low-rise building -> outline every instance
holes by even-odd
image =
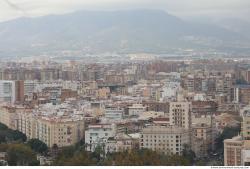
[[[124,113],[124,109],[117,107],[106,107],[105,110],[105,118],[113,120],[119,120],[123,119]]]
[[[129,107],[129,116],[138,116],[145,111],[146,111],[146,107],[145,107],[141,104],[133,104],[133,105]]]
[[[123,133],[119,133],[114,137],[112,137],[108,138],[107,143],[105,145],[105,152],[108,153],[119,152],[130,151],[134,149],[138,149],[139,147],[139,134],[138,137],[134,137],[134,135],[127,134]]]
[[[89,125],[85,132],[85,139],[86,149],[87,151],[91,151],[93,152],[97,146],[102,146],[104,149],[105,145],[105,144],[110,137],[114,137],[116,133],[116,128],[115,124],[91,124],[93,125]]]
[[[142,129],[140,141],[140,148],[144,148],[151,149],[151,150],[166,154],[176,154],[181,155],[185,146],[186,145],[190,145],[189,136],[189,131],[183,128],[181,128],[177,126],[149,126],[147,127]]]

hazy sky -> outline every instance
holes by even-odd
[[[22,16],[28,16],[32,17],[50,14],[57,14],[79,10],[109,10],[132,9],[142,8],[145,9],[162,9],[170,13],[183,18],[190,18],[192,15],[192,18],[205,17],[217,18],[226,17],[239,18],[247,20],[250,20],[250,0],[0,0],[0,21],[6,20]]]

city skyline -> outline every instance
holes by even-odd
[[[72,166],[169,166],[189,166],[193,168],[224,168],[232,168],[232,166],[250,166],[250,9],[250,0],[52,0],[0,0],[0,166]]]

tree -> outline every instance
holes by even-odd
[[[142,149],[140,150],[134,150],[122,152],[115,153],[111,153],[108,157],[107,155],[106,159],[100,164],[105,165],[113,165],[122,166],[126,165],[131,166],[155,166],[182,165],[191,165],[190,161],[186,158],[182,156],[177,155],[173,155],[169,156],[164,154],[156,153],[158,152],[147,149]]]
[[[186,156],[174,155],[167,155],[153,151],[148,149],[132,150],[128,150],[123,152],[119,152],[107,153],[106,156],[101,156],[104,152],[101,145],[96,147],[95,152],[87,152],[83,149],[77,150],[72,146],[67,148],[63,148],[63,151],[59,154],[54,163],[54,165],[72,166],[83,165],[105,165],[112,166],[110,165],[123,166],[171,166],[191,165],[193,164],[187,155],[193,155],[191,151],[187,151]]]
[[[32,139],[28,141],[27,145],[31,147],[30,148],[34,151],[38,153],[44,154],[47,153],[48,149],[47,145],[43,142],[38,139]]]
[[[215,142],[216,142],[215,146],[216,146],[217,151],[223,151],[224,147],[223,141],[226,139],[230,139],[235,136],[237,136],[240,132],[241,128],[240,130],[240,125],[239,125],[235,127],[225,127],[222,133],[216,138]]]
[[[200,161],[197,161],[195,165],[198,166],[205,166],[206,164],[207,163],[203,160],[198,160]]]
[[[58,157],[55,159],[54,164],[54,165],[61,166],[82,166],[93,165],[97,165],[98,161],[95,160],[91,155],[91,153],[87,152],[84,150],[76,151],[78,150],[74,149],[74,146],[69,146],[71,147],[63,148],[63,149],[61,153],[59,153]]]
[[[191,149],[190,145],[184,144],[183,147],[184,145],[183,153],[183,157],[187,159],[188,161],[189,159],[189,162],[193,164],[194,162],[194,160],[196,156],[195,154]]]
[[[23,166],[39,164],[38,163],[36,159],[36,155],[31,149],[31,148],[23,144],[12,144],[8,146],[7,154],[8,154],[7,160],[9,165],[14,166]]]
[[[0,143],[13,142],[13,141],[15,142],[19,141],[17,142],[25,142],[27,139],[26,135],[16,130],[9,129],[7,126],[1,123],[0,124]]]
[[[9,128],[4,124],[0,123],[0,130],[7,130]]]
[[[0,135],[0,145],[2,143],[6,143],[6,135],[5,134],[1,132]]]
[[[21,132],[20,132],[16,130],[12,131],[11,132],[13,140],[18,141],[25,142],[27,139],[26,135]]]
[[[95,149],[95,150],[92,154],[93,157],[98,161],[99,161],[103,158],[101,157],[105,157],[105,154],[104,145],[100,144],[98,144]]]

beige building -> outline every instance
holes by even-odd
[[[72,145],[78,142],[82,139],[84,138],[84,120],[79,119],[75,119],[63,118],[64,117],[55,119],[51,118],[38,117],[35,121],[35,138],[37,138],[42,141],[48,145],[48,147],[52,147],[55,143],[58,147],[63,147]]]
[[[110,93],[110,89],[107,87],[103,87],[105,88],[98,89],[97,94],[96,92],[96,97],[100,99],[107,99],[109,97]]]
[[[243,144],[244,143],[241,137],[242,136],[237,136],[230,139],[228,139],[224,140],[224,165],[227,166],[240,166],[241,164],[242,152],[241,152]]]
[[[23,133],[27,136],[27,139],[30,139],[35,138],[35,121],[32,109],[25,109],[18,111],[16,115],[17,115],[17,130]]]
[[[140,144],[140,148],[145,148],[160,152],[166,154],[177,154],[181,155],[185,144],[188,145],[190,144],[189,137],[189,131],[183,128],[182,128],[175,126],[149,126],[145,128],[144,128],[141,133]]]
[[[5,124],[7,127],[8,125],[8,128],[15,130],[17,129],[17,124],[16,109],[15,107],[3,105],[4,106],[0,106],[0,123]]]
[[[244,107],[241,111],[241,115],[243,118],[242,124],[241,127],[241,135],[233,137],[232,139],[228,139],[224,140],[224,165],[227,166],[232,166],[249,165],[250,163],[250,112],[249,107]]]
[[[189,102],[170,102],[169,116],[170,120],[170,124],[173,125],[180,127],[182,127],[186,129],[190,129],[191,127],[191,115],[192,110],[191,103]]]
[[[105,150],[106,154],[108,152],[112,153],[113,152],[119,152],[130,151],[139,147],[139,134],[138,137],[134,137],[128,134],[123,133],[119,133],[114,137],[110,137],[105,144]]]
[[[31,109],[26,109],[21,107],[0,106],[0,122],[4,124],[10,128],[14,130],[18,130],[26,135],[28,139],[36,138],[42,141],[48,145],[48,147],[52,147],[55,143],[59,147],[69,146],[74,144],[78,142],[84,138],[85,127],[84,126],[84,118],[80,115],[74,115],[67,112],[60,112],[52,114],[48,113],[49,109],[45,112],[41,112],[37,110]],[[52,112],[53,107],[49,110]]]

